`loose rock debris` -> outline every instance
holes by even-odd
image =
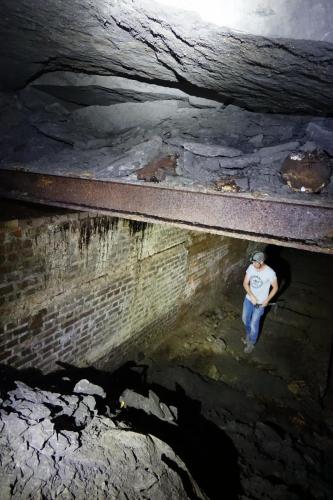
[[[165,179],[167,174],[172,175],[176,175],[177,156],[173,156],[169,155],[169,156],[159,159],[154,160],[149,163],[144,167],[136,171],[138,181],[139,180],[154,182],[160,182]]]
[[[0,461],[1,465],[0,480],[1,499],[44,499],[73,498],[106,499],[115,498],[136,500],[140,498],[169,499],[205,498],[192,478],[184,464],[167,444],[152,435],[138,434],[125,425],[117,424],[115,420],[99,414],[96,405],[96,397],[105,397],[101,388],[82,379],[76,386],[76,392],[81,394],[66,395],[32,388],[21,382],[16,381],[16,389],[12,390],[4,401],[0,400]],[[159,409],[162,415],[172,416],[165,404]],[[154,396],[155,413],[159,404]],[[128,399],[135,399],[133,395],[125,394]],[[186,489],[192,492],[190,496]],[[100,395],[95,397],[91,393]]]
[[[231,104],[226,105],[207,99],[198,106],[191,96],[179,90],[146,84],[143,98],[141,84],[125,78],[89,76],[64,72],[55,72],[47,75],[47,85],[41,85],[46,76],[31,83],[20,92],[0,95],[0,100],[6,108],[6,118],[0,125],[4,140],[1,146],[0,168],[104,180],[118,180],[135,184],[148,182],[163,183],[164,186],[238,193],[238,186],[241,192],[247,192],[254,196],[259,192],[269,196],[278,194],[295,199],[312,199],[314,191],[291,190],[281,176],[281,168],[287,157],[295,152],[300,155],[314,154],[323,150],[332,165],[333,119],[251,112]],[[320,200],[332,200],[333,182],[326,182],[320,190]],[[126,90],[122,100],[115,105],[109,98],[119,99],[119,86]],[[74,90],[76,107],[71,106]],[[147,96],[152,86],[154,90],[153,95]],[[19,123],[15,126],[8,128],[8,123]],[[74,78],[76,85],[67,85]]]
[[[257,406],[223,383],[206,379],[183,367],[173,367],[169,369],[154,369],[148,377],[158,390],[147,389],[145,383],[138,388],[138,392],[128,388],[122,391],[116,406],[111,403],[101,387],[84,379],[75,384],[75,393],[63,394],[30,387],[22,382],[15,382],[16,387],[0,400],[0,490],[2,499],[115,498],[135,500],[140,499],[220,499],[223,486],[228,499],[300,500],[305,498],[329,500],[333,489],[331,480],[329,453],[332,440],[308,433],[308,421],[302,414],[295,414],[293,423],[301,432],[297,435],[268,419],[261,420]],[[203,416],[198,412],[197,397],[201,400]],[[159,394],[163,389],[167,404],[161,401]],[[165,386],[158,386],[161,377]],[[173,394],[175,405],[169,403]],[[140,378],[133,367],[132,374]],[[170,389],[173,385],[177,388],[175,393]]]
[[[223,178],[225,179],[220,179],[215,182],[216,189],[223,192],[239,192],[240,190],[240,186],[236,183],[235,179],[231,179]]]

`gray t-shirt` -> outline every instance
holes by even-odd
[[[259,304],[263,303],[267,298],[269,294],[270,288],[272,283],[276,278],[276,274],[273,269],[266,265],[265,267],[259,270],[255,268],[253,264],[252,264],[247,268],[246,273],[249,278],[250,288],[252,292],[255,296]],[[247,293],[246,297],[250,300],[250,298]]]

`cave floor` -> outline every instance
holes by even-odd
[[[200,402],[201,415],[227,434],[239,454],[241,494],[232,498],[298,499],[311,498],[332,499],[333,485],[328,485],[324,470],[331,468],[333,453],[333,411],[322,406],[327,380],[327,371],[331,346],[332,302],[330,287],[332,280],[331,257],[283,248],[279,261],[280,269],[288,270],[276,306],[272,306],[265,319],[259,340],[252,354],[244,354],[244,333],[241,317],[242,302],[244,295],[241,282],[221,296],[218,304],[186,319],[151,352],[146,354],[149,383],[184,392],[189,398]],[[294,455],[307,457],[310,449],[323,458],[323,463],[316,459],[304,466]],[[272,428],[280,434],[282,441],[271,436]]]
[[[289,277],[282,282],[281,291],[274,305],[269,308],[263,322],[260,338],[252,354],[244,354],[244,330],[241,320],[242,303],[244,295],[241,282],[235,288],[229,288],[215,307],[195,316],[189,317],[161,343],[151,355],[152,360],[160,365],[168,363],[186,366],[197,372],[214,380],[219,380],[265,403],[313,412],[320,411],[320,401],[325,392],[331,342],[332,304],[330,285],[332,277],[331,257],[284,249],[280,262],[289,267]]]
[[[39,387],[45,391],[35,395],[23,384],[17,391],[27,390],[32,416],[35,409],[34,398],[52,397],[52,407],[58,416],[59,405],[72,401],[77,421],[67,428],[68,422],[56,421],[69,438],[68,445],[95,429],[90,423],[92,418],[106,416],[114,434],[115,428],[148,436],[147,452],[151,457],[151,436],[167,443],[184,463],[204,494],[206,500],[331,500],[333,496],[333,411],[323,408],[321,403],[325,388],[331,342],[333,311],[330,287],[333,278],[332,257],[322,254],[314,254],[283,248],[271,264],[283,279],[277,304],[268,312],[258,344],[252,354],[245,354],[241,340],[244,334],[240,316],[243,297],[241,278],[235,287],[228,287],[215,304],[203,300],[159,344],[139,356],[140,362],[129,363],[112,373],[110,366],[101,371],[92,367],[78,368],[65,364],[60,371],[44,377],[38,372],[24,373],[8,370],[1,373],[3,395],[15,380],[23,380],[32,387]],[[78,398],[73,387],[80,382],[96,384],[93,391],[105,392],[107,399],[96,399],[96,413],[78,406]],[[140,492],[125,498],[168,498],[157,486],[156,495]],[[87,455],[93,459],[98,435],[91,434]],[[115,450],[110,448],[112,457],[107,467],[114,479]],[[129,455],[137,471],[137,449],[128,447]],[[162,454],[161,459],[170,469],[175,470],[175,464]],[[36,410],[34,431],[38,437],[40,414]],[[178,467],[184,486],[189,485],[189,477]],[[88,476],[95,467],[84,457]],[[103,496],[98,482],[98,498],[110,498],[110,491]],[[176,496],[171,497],[199,499],[191,490],[188,497]],[[63,481],[56,462],[55,477]],[[128,465],[126,461],[124,477],[128,486]],[[77,456],[79,470],[82,475],[82,458]],[[28,456],[34,448],[24,443]],[[29,456],[26,463],[31,474],[32,462]],[[41,444],[43,457],[50,453]],[[22,459],[22,449],[15,449]],[[45,421],[51,416],[47,408]],[[5,498],[14,498],[9,491]],[[68,452],[68,460],[72,462],[72,455]],[[83,417],[87,419],[84,426],[81,421]],[[13,424],[15,416],[7,421]],[[84,498],[81,493],[74,498]],[[159,477],[156,484],[162,484]]]

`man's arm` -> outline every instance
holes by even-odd
[[[250,278],[246,272],[243,282],[243,286],[248,295],[249,295],[251,302],[255,305],[257,304],[257,300],[255,296],[251,290],[249,285],[250,281]]]
[[[272,288],[267,298],[263,303],[262,305],[266,307],[270,301],[276,294],[278,290],[278,284],[277,279],[274,279],[272,283],[271,284]]]

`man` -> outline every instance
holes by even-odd
[[[274,270],[264,263],[265,259],[264,253],[260,251],[256,251],[251,257],[251,265],[247,268],[243,284],[243,286],[247,293],[243,305],[242,320],[245,326],[246,332],[246,338],[242,340],[246,344],[244,352],[249,353],[253,350],[258,338],[261,317],[264,313],[265,308],[278,291],[278,287],[277,278]]]

